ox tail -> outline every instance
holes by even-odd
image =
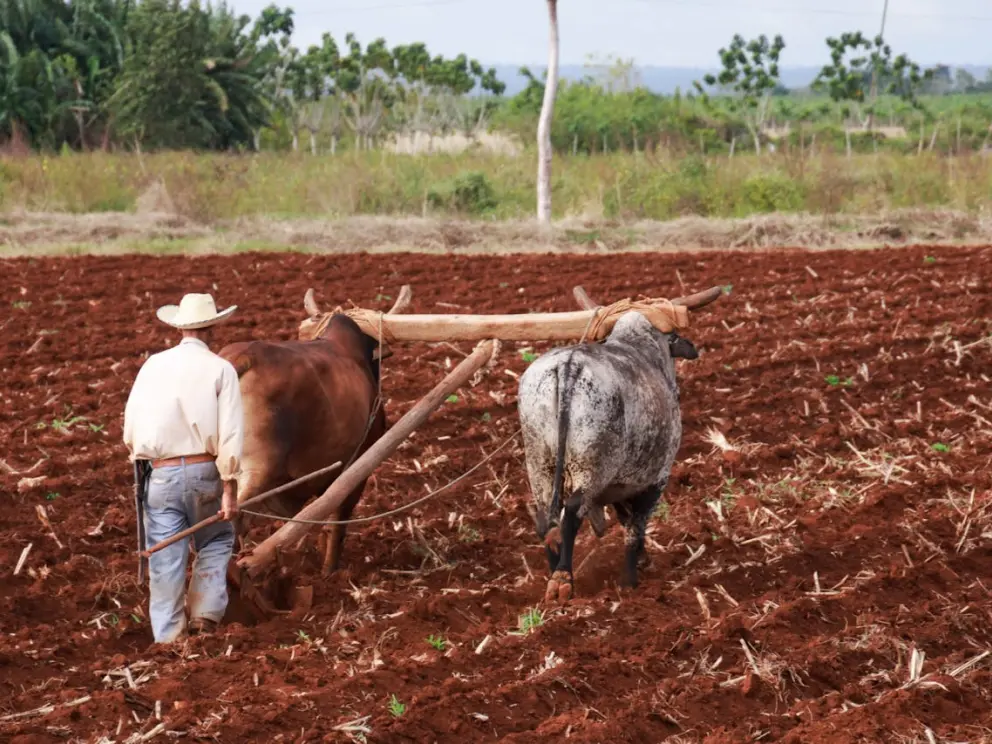
[[[556,455],[554,475],[552,486],[552,497],[549,509],[548,520],[549,525],[554,525],[558,523],[563,501],[565,460],[567,439],[569,430],[571,393],[573,385],[572,364],[572,358],[570,354],[566,359],[564,366],[557,369],[557,397],[558,419]]]

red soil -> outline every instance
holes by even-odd
[[[992,646],[992,497],[990,493],[992,249],[917,248],[872,252],[744,252],[715,255],[506,257],[242,255],[236,258],[98,258],[14,260],[2,263],[0,458],[0,739],[15,742],[125,740],[156,728],[187,740],[432,742],[539,741],[872,742],[944,740],[990,741],[992,656],[957,670]],[[131,471],[120,439],[123,404],[143,355],[174,341],[152,311],[188,291],[212,290],[222,306],[235,301],[242,309],[219,339],[295,338],[307,286],[325,302],[387,308],[402,282],[414,286],[414,312],[453,312],[437,302],[505,312],[574,309],[570,289],[579,282],[601,302],[636,294],[679,295],[681,280],[688,291],[719,283],[734,285],[713,309],[696,314],[690,336],[702,352],[699,360],[679,363],[686,436],[665,501],[651,528],[650,563],[637,590],[619,589],[623,536],[613,527],[600,542],[584,527],[577,548],[576,598],[566,607],[545,606],[543,622],[528,634],[512,634],[521,615],[542,602],[548,568],[530,519],[522,451],[514,444],[468,480],[401,517],[352,527],[345,544],[341,571],[324,581],[311,539],[301,573],[316,590],[307,616],[224,626],[220,635],[172,650],[150,649],[146,588],[137,586]],[[515,429],[515,378],[527,365],[518,348],[506,344],[497,367],[479,386],[466,388],[379,470],[355,516],[374,514],[407,502],[463,473]],[[394,422],[460,357],[450,346],[401,346],[386,364],[387,413]],[[711,426],[726,435],[737,451],[723,453],[704,438]],[[45,507],[62,548],[40,523],[36,506]],[[911,682],[913,650],[923,653],[921,679]],[[13,568],[29,543],[32,547],[18,576]],[[426,641],[433,634],[448,642],[439,652]],[[390,713],[391,696],[406,707],[400,716]],[[19,491],[23,477],[45,478]]]

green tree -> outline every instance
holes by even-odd
[[[31,139],[41,129],[44,111],[42,88],[37,73],[37,58],[21,58],[9,35],[0,33],[0,130],[5,136],[17,139],[23,136]]]
[[[600,84],[609,94],[630,92],[640,86],[640,76],[632,58],[626,59],[609,55],[601,62],[596,55],[589,54],[586,58],[585,68],[590,71],[589,76],[591,81]]]
[[[496,99],[506,88],[498,78],[494,68],[484,69],[478,61],[462,53],[451,60],[437,55],[432,57],[422,42],[394,47],[392,53],[394,62],[393,69],[398,104],[394,112],[393,122],[402,130],[414,135],[423,134],[430,137],[455,127],[471,138],[479,131],[496,106]],[[477,90],[481,95],[473,98],[468,95]]]
[[[278,52],[273,46],[258,44],[271,30],[271,6],[251,33],[245,33],[251,21],[248,16],[236,17],[223,6],[214,11],[204,10],[196,0],[183,7],[180,0],[144,0],[129,16],[127,30],[131,45],[112,100],[122,136],[151,148],[224,148],[252,146],[257,128],[269,124],[273,102],[264,82]],[[286,19],[283,15],[274,30],[284,31]]]
[[[354,132],[356,148],[371,149],[373,142],[383,123],[385,114],[395,99],[395,90],[388,82],[395,77],[394,60],[384,38],[379,37],[368,44],[364,49],[353,33],[349,32],[344,39],[349,53],[341,58],[336,80],[346,104],[346,121]]]
[[[741,117],[752,137],[757,155],[761,153],[761,132],[767,118],[770,99],[778,84],[780,74],[778,63],[785,44],[783,37],[777,34],[770,43],[765,34],[747,42],[739,34],[735,34],[729,47],[720,49],[719,54],[722,70],[718,75],[706,75],[703,80],[709,86],[731,91],[733,95],[730,102],[730,109]],[[705,96],[704,88],[697,80],[694,87]]]
[[[28,136],[34,146],[56,147],[66,142],[86,147],[93,128],[106,130],[104,103],[112,90],[114,77],[123,65],[124,49],[121,29],[130,4],[122,0],[0,0],[0,134],[11,137],[14,127]]]
[[[434,80],[433,71],[434,62],[425,44],[420,42],[394,47],[392,51],[394,71],[400,88],[397,104],[393,112],[394,116],[393,121],[397,128],[415,138],[420,134],[432,139],[435,127],[434,114],[431,106]]]
[[[60,80],[57,116],[61,127],[53,134],[54,144],[68,140],[80,148],[87,149],[96,135],[101,136],[104,148],[108,144],[111,124],[106,104],[113,92],[115,81],[123,69],[125,54],[125,41],[124,31],[131,3],[116,0],[83,0],[71,4],[72,20],[64,27],[66,32],[60,44],[62,52],[54,61],[58,68]],[[70,115],[75,126],[74,137],[62,128],[67,123],[65,113]]]
[[[955,71],[954,86],[957,92],[967,93],[973,90],[977,83],[976,77],[963,68],[959,68]]]
[[[866,103],[866,93],[870,90],[873,72],[884,95],[894,95],[904,102],[918,108],[920,104],[918,96],[923,83],[933,77],[932,69],[921,73],[920,67],[903,53],[893,59],[891,47],[878,35],[871,41],[860,32],[850,32],[825,40],[830,51],[831,62],[823,67],[812,85],[814,90],[827,93],[834,102],[840,104],[845,115],[854,114],[862,128],[870,130],[875,110],[874,101]]]
[[[0,142],[16,135],[36,148],[107,146],[112,141],[155,148],[261,148],[263,131],[269,129],[271,142],[292,141],[297,148],[300,131],[309,131],[311,152],[317,153],[320,137],[330,134],[330,152],[335,152],[346,118],[358,147],[371,147],[384,129],[408,127],[420,110],[429,130],[477,132],[494,109],[504,88],[494,72],[463,54],[451,59],[430,55],[422,43],[389,50],[381,37],[364,48],[349,33],[342,53],[331,34],[302,53],[289,42],[294,25],[292,9],[269,4],[254,21],[227,8],[177,0],[0,0]]]
[[[484,69],[478,60],[470,60],[469,69],[474,79],[472,89],[455,99],[456,109],[460,129],[468,138],[473,138],[487,129],[489,120],[498,107],[501,97],[505,91],[505,83],[499,80],[495,68]],[[467,96],[473,91],[478,91],[478,96]]]

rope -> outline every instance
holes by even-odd
[[[582,343],[588,338],[600,340],[607,335],[621,315],[634,310],[641,314],[658,330],[665,333],[686,327],[688,323],[688,309],[682,306],[676,306],[669,300],[661,298],[634,301],[628,298],[618,301],[607,306],[597,308],[589,322],[582,337]]]
[[[319,321],[318,321],[316,326],[312,333],[311,339],[315,340],[319,338],[327,328],[332,318],[336,311],[329,313],[324,313]]]
[[[585,343],[589,335],[590,330],[599,315],[600,310],[603,308],[597,307],[587,323],[579,342],[581,344]]]
[[[379,313],[379,348],[380,352],[378,381],[376,395],[373,402],[373,407],[369,417],[362,437],[349,459],[344,465],[341,472],[347,469],[357,457],[362,446],[366,440],[377,415],[382,405],[382,391],[383,361],[381,356],[383,328],[382,323],[382,313]],[[324,313],[310,336],[310,340],[315,340],[321,337],[334,315],[343,312],[340,306],[330,313]]]
[[[491,460],[520,434],[522,429],[518,428],[491,453],[470,469],[445,485],[410,503],[382,513],[370,516],[346,520],[311,520],[296,518],[289,518],[242,509],[238,511],[251,515],[269,519],[313,525],[326,526],[365,523],[392,516],[401,513],[421,504],[462,481]]]
[[[362,438],[356,447],[351,457],[341,470],[343,473],[354,462],[367,438],[376,417],[382,405],[382,391],[383,361],[381,356],[382,344],[381,340],[382,336],[382,317],[380,313],[379,324],[379,331],[380,341],[379,346],[380,358],[378,363],[379,369],[377,384],[377,390],[372,411],[367,422],[364,434]]]
[[[383,317],[389,313],[357,307],[347,311],[342,306],[337,306],[330,312],[322,313],[312,331],[308,331],[313,339],[319,338],[326,329],[334,316],[341,314],[346,315],[363,328],[378,326],[378,340],[380,345],[396,343],[396,337],[391,333],[389,328],[383,324]]]

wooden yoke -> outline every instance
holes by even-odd
[[[308,313],[316,313],[300,324],[300,338],[310,338],[319,333],[334,313],[343,313],[356,322],[363,332],[386,345],[397,342],[436,342],[481,341],[487,339],[506,341],[574,341],[584,337],[593,342],[605,338],[622,315],[630,311],[642,312],[661,332],[685,329],[689,323],[689,312],[709,304],[721,295],[720,286],[673,300],[660,298],[635,301],[624,299],[604,307],[598,306],[578,287],[585,299],[579,299],[586,309],[571,312],[492,315],[447,314],[417,315],[398,315],[409,303],[402,303],[404,293],[388,313],[359,308],[343,309],[339,307],[329,314],[320,312],[309,290],[305,302]]]

